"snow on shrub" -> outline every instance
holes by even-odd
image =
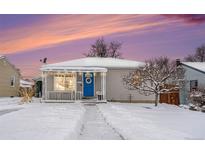
[[[190,92],[189,100],[190,99],[189,109],[192,110],[205,112],[205,89],[197,89],[199,90],[194,90]]]

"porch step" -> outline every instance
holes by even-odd
[[[80,101],[81,103],[85,104],[89,103],[87,104],[92,104],[90,103],[94,104],[103,103],[107,103],[107,102],[102,100],[101,102],[101,100],[93,99],[84,99]]]
[[[93,99],[98,99],[95,97],[87,97],[83,96],[82,99],[88,100]]]

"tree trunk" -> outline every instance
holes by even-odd
[[[155,106],[157,106],[159,101],[159,94],[157,93],[155,93]]]

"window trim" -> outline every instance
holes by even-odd
[[[62,75],[64,76],[54,76],[53,81],[54,87],[53,85],[53,90],[56,91],[74,91],[76,87],[76,77],[74,75],[70,77],[68,76]],[[73,83],[73,86],[72,84],[73,88],[71,89],[66,89],[65,83],[67,79],[68,82],[67,78],[71,78]],[[62,79],[64,86],[63,84],[63,89],[61,90],[56,87],[57,82],[56,78],[59,78],[57,77],[62,78]]]
[[[190,80],[190,91],[195,90],[199,89],[198,88],[198,80]],[[194,87],[192,83],[192,82],[194,82]],[[193,87],[192,88],[192,86],[193,86]]]

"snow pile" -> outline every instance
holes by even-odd
[[[188,110],[173,105],[163,104],[159,104],[158,108],[151,104],[139,104],[111,103],[106,104],[99,104],[98,107],[109,124],[113,127],[126,139],[205,139],[205,114],[200,112],[196,112]]]
[[[3,110],[17,108],[15,109],[20,108],[24,107],[23,106],[18,104],[20,103],[20,100],[22,98],[18,97],[12,97],[14,98],[8,97],[3,97],[1,98],[0,99],[0,111]]]
[[[85,112],[82,104],[76,103],[52,103],[48,104],[40,103],[32,103],[28,104],[26,108],[0,116],[0,125],[3,127],[0,127],[0,139],[75,139],[80,131],[82,118]]]
[[[14,104],[18,104],[19,100],[20,102],[20,97],[0,97],[0,107],[3,105],[9,105]]]
[[[1,97],[0,100],[0,111],[4,110],[17,109],[21,109],[27,107],[27,104],[22,104],[21,100],[23,98],[21,97]],[[40,103],[40,98],[37,98],[33,97],[32,99],[32,103]]]

